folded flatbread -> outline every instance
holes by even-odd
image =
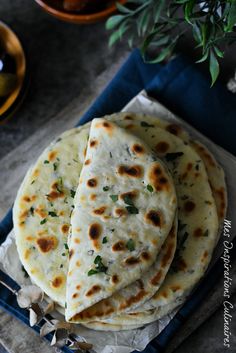
[[[78,322],[84,318],[88,318],[83,310],[105,298],[109,297],[118,290],[141,278],[142,274],[154,263],[158,254],[172,227],[176,210],[176,197],[175,190],[171,176],[163,164],[143,141],[114,124],[103,119],[94,119],[91,125],[86,155],[80,178],[75,200],[75,208],[71,217],[72,231],[72,237],[70,243],[70,252],[69,269],[67,281],[67,296],[66,319],[72,322]]]

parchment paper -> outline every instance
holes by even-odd
[[[225,171],[228,190],[228,206],[227,219],[232,221],[231,236],[235,236],[236,232],[235,212],[232,204],[236,204],[236,186],[234,180],[236,177],[236,158],[226,151],[212,142],[184,121],[174,115],[159,103],[148,97],[145,91],[141,91],[136,97],[135,96],[123,110],[138,113],[144,113],[162,118],[172,122],[178,123],[190,133],[192,137],[205,144],[214,155]],[[76,325],[76,331],[80,336],[84,337],[86,341],[94,345],[93,352],[100,353],[128,353],[134,350],[142,351],[150,341],[158,335],[166,326],[177,312],[179,308],[175,311],[159,320],[140,329],[117,332],[102,332],[90,330],[79,325]],[[20,285],[30,284],[29,278],[26,278],[17,253],[14,236],[14,230],[8,236],[6,240],[0,247],[0,268],[16,281]],[[211,264],[211,267],[221,254],[223,249],[223,242],[222,236],[215,251]]]

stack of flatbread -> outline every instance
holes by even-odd
[[[227,198],[224,172],[207,148],[190,137],[181,127],[155,117],[130,113],[119,113],[92,120],[92,122],[64,133],[47,148],[28,172],[19,190],[14,207],[14,225],[17,247],[20,258],[33,283],[37,285],[64,310],[66,321],[73,323],[79,323],[96,330],[125,330],[137,328],[154,321],[171,312],[183,302],[206,271],[218,240],[227,205]]]

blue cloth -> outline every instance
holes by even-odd
[[[134,50],[113,79],[80,120],[80,125],[94,118],[119,111],[137,94],[144,88],[150,96],[157,99],[167,107],[214,141],[232,153],[236,155],[236,143],[234,143],[234,134],[236,130],[236,98],[219,83],[210,89],[210,80],[204,76],[193,63],[180,55],[165,65],[144,63],[138,50]],[[184,321],[200,303],[221,275],[219,261],[184,306],[157,338],[151,342],[143,352],[147,353],[162,352],[169,340],[173,336]],[[28,311],[18,308],[14,297],[9,291],[0,285],[0,306],[9,312],[24,323],[28,324]],[[2,243],[12,228],[12,214],[11,209],[0,224],[0,243]],[[0,277],[10,285],[17,289],[17,284],[11,279],[0,271]],[[38,332],[39,326],[33,328]],[[65,347],[64,352],[70,351]]]

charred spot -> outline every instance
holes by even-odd
[[[170,287],[173,292],[175,292],[181,289],[181,287],[177,285],[172,286]]]
[[[34,212],[40,216],[41,218],[45,218],[47,215],[47,214],[44,209],[45,208],[38,206],[40,207],[36,208]]]
[[[158,143],[155,147],[156,152],[161,153],[166,153],[169,148],[170,147],[168,143],[164,141],[162,141]]]
[[[99,223],[96,223],[92,224],[89,228],[89,235],[90,239],[95,240],[99,238],[102,232],[102,228],[100,224]]]
[[[73,300],[74,299],[78,297],[78,293],[74,293],[72,296]]]
[[[184,209],[186,212],[190,212],[194,210],[196,206],[194,202],[190,201],[186,201],[184,204]]]
[[[84,163],[85,165],[89,165],[91,162],[90,158],[89,160],[88,158]]]
[[[159,183],[163,185],[164,184],[168,183],[168,181],[165,177],[161,177],[159,180]]]
[[[132,116],[128,115],[123,118],[126,120],[134,120],[134,118]]]
[[[111,279],[112,283],[116,284],[117,283],[119,282],[119,276],[116,274],[114,274]]]
[[[114,211],[117,216],[122,217],[122,216],[127,214],[126,210],[122,208],[116,208],[115,211]]]
[[[96,194],[91,194],[90,197],[91,200],[94,201],[96,200],[97,196]]]
[[[169,124],[166,128],[166,130],[172,134],[177,135],[178,137],[178,135],[181,131],[182,130],[181,127],[175,124]]]
[[[44,237],[37,239],[37,241],[36,242],[39,247],[39,249],[42,251],[40,252],[46,253],[50,251],[55,249],[57,247],[58,241],[56,237],[52,236],[47,236],[49,237]]]
[[[177,266],[178,270],[182,271],[186,270],[187,266],[187,265],[183,258],[179,258],[177,262]]]
[[[128,257],[130,258],[125,259],[125,264],[127,264],[129,266],[135,265],[139,263],[140,263],[140,259],[138,258],[132,257]]]
[[[158,163],[154,163],[150,169],[149,173],[149,177],[151,184],[152,185],[153,185],[156,191],[168,190],[169,188],[169,183],[167,178],[166,177],[164,172]]]
[[[31,202],[31,198],[28,196],[24,196],[23,199],[23,201],[27,202]]]
[[[142,299],[147,293],[144,289],[141,289],[137,294],[130,297],[131,298],[126,299],[126,301],[120,305],[119,309],[123,310],[124,309],[125,309],[136,303],[140,302]]]
[[[101,215],[105,212],[106,208],[107,207],[103,206],[101,207],[96,209],[92,212],[96,215]]]
[[[55,158],[57,154],[57,152],[56,151],[53,151],[49,152],[48,156],[48,160],[51,161],[53,161]]]
[[[67,224],[63,224],[65,225],[62,225],[61,229],[64,234],[67,234],[69,230],[69,225]]]
[[[122,176],[126,176],[138,178],[142,176],[142,171],[143,173],[142,167],[138,165],[130,166],[121,165],[118,169],[118,174],[120,174]]]
[[[112,250],[115,251],[122,251],[126,250],[126,246],[124,242],[120,240],[121,241],[116,242],[112,247]]]
[[[203,230],[200,228],[196,228],[194,231],[194,236],[197,237],[201,237],[203,234]]]
[[[188,171],[192,170],[193,166],[193,164],[192,163],[188,163],[187,165],[187,169]]]
[[[151,258],[149,253],[146,251],[144,252],[142,252],[141,255],[140,255],[143,260],[146,261],[150,260],[150,258]]]
[[[101,290],[101,287],[98,285],[93,285],[90,290],[87,291],[86,296],[91,296],[97,293]]]
[[[71,259],[74,253],[74,250],[72,248],[69,252],[69,259]]]
[[[153,277],[152,278],[150,281],[151,284],[155,286],[158,285],[162,277],[162,270],[159,270],[155,276]]]
[[[53,191],[55,190],[51,191],[48,195],[47,193],[47,198],[50,202],[51,201],[55,200],[59,198],[63,198],[65,196],[64,193],[65,192]]]
[[[92,178],[87,181],[87,185],[92,188],[97,186],[97,180],[94,178]]]
[[[112,124],[106,121],[102,123],[102,125],[106,130],[111,131],[113,128]]]
[[[137,191],[133,190],[133,191],[128,192],[121,194],[120,193],[120,198],[123,200],[127,197],[133,200],[137,195]]]
[[[145,218],[146,222],[147,222],[153,225],[153,226],[160,227],[162,226],[162,216],[160,212],[154,210],[150,210],[145,216]]]
[[[95,147],[98,143],[98,141],[96,140],[91,140],[89,144],[90,144],[90,147]]]
[[[76,288],[78,290],[82,289],[81,288],[81,285],[77,285]]]
[[[204,253],[203,253],[201,261],[204,262],[204,259],[205,261],[208,256],[208,251],[204,251]]]
[[[141,145],[136,143],[136,144],[133,145],[131,149],[135,154],[143,154],[145,151],[144,147]]]
[[[126,125],[125,129],[129,130],[130,129],[134,128],[134,124],[129,124],[127,125]]]
[[[164,256],[163,257],[162,262],[161,260],[161,265],[162,267],[166,267],[167,264],[170,260],[172,256],[174,245],[171,243],[168,247],[168,248]]]
[[[137,279],[137,284],[138,284],[140,289],[144,289],[144,285],[143,281],[139,279],[138,281]]]
[[[60,288],[58,287],[62,286],[63,282],[63,277],[59,276],[58,276],[54,278],[52,282],[52,286],[55,288]]]

